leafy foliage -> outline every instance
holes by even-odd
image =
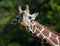
[[[59,29],[60,31],[60,0],[0,0],[0,46],[34,46],[32,45],[36,46],[40,46],[41,45],[38,41],[34,40],[36,39],[31,36],[32,35],[27,34],[27,31],[21,27],[19,26],[21,25],[13,25],[10,23],[12,19],[16,18],[16,17],[18,14],[18,9],[17,9],[19,4],[23,6],[26,6],[24,5],[29,4],[30,5],[30,9],[31,13],[37,12],[41,13],[37,16],[36,21],[37,21],[42,24],[47,26],[55,30],[55,31],[60,33]]]

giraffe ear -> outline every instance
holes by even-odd
[[[18,7],[19,12],[22,13],[22,9],[20,4]]]
[[[36,16],[40,13],[35,13],[30,16]]]
[[[31,15],[31,16],[34,21],[35,19],[39,13],[35,13]]]

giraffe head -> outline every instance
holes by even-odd
[[[29,11],[30,13],[29,6],[30,5],[26,5],[26,9],[24,10],[23,11],[20,5],[19,8],[18,8],[21,16],[23,16],[22,20],[21,18],[22,21],[20,22],[22,26],[28,26],[30,23],[30,21],[35,19],[38,14],[39,13],[30,14]]]
[[[20,5],[19,5],[18,9],[20,13],[20,17],[23,17],[19,20],[22,22],[19,23],[23,26],[26,26],[28,22],[28,19],[30,21],[28,16],[30,15],[29,12],[30,12],[29,9],[29,5],[26,5],[26,9],[24,10],[23,11]],[[26,20],[27,20],[27,21],[26,22]]]

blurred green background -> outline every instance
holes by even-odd
[[[40,23],[49,27],[55,31],[59,33],[60,33],[59,29],[60,31],[60,0],[0,0],[0,46],[42,46],[41,43],[40,43],[33,37],[28,33],[27,32],[24,28],[20,27],[20,25],[13,25],[10,23],[12,19],[16,18],[16,17],[18,14],[18,9],[17,9],[19,4],[23,6],[26,6],[24,5],[29,4],[31,13],[38,12],[39,12],[39,14],[36,19],[36,21],[38,21]]]

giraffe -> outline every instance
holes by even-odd
[[[45,26],[41,24],[36,21],[35,20],[35,19],[38,14],[36,13],[35,12],[32,16],[29,12],[29,6],[27,5],[26,7],[28,8],[24,11],[22,12],[24,13],[23,16],[23,20],[21,24],[23,26],[25,26],[27,31],[30,32],[31,32],[31,34],[35,37],[36,37],[43,42],[40,43],[44,44],[42,43],[48,43],[50,45],[47,45],[47,46],[51,45],[49,46],[60,46],[60,34],[59,34],[56,32]],[[22,11],[20,6],[20,13]],[[29,15],[31,18],[32,19],[29,19]],[[35,17],[32,17],[33,16]]]

